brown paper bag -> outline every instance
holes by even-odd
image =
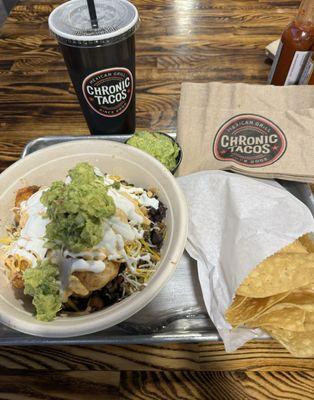
[[[232,170],[246,175],[269,178],[276,178],[314,183],[314,89],[309,86],[293,86],[277,87],[268,85],[228,84],[214,82],[205,84],[193,83],[183,83],[178,116],[178,140],[183,150],[183,160],[178,172],[180,176],[201,170]]]

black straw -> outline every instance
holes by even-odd
[[[94,29],[98,28],[98,24],[96,10],[94,0],[87,0],[88,8],[91,21],[91,25]]]

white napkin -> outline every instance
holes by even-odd
[[[233,331],[231,326],[225,319],[224,314],[231,303],[237,288],[252,269],[266,258],[292,242],[302,235],[314,231],[314,219],[309,209],[301,202],[277,183],[260,179],[256,179],[222,171],[203,171],[177,179],[186,196],[189,212],[189,228],[188,239],[186,248],[191,257],[197,261],[199,278],[203,295],[207,310],[225,344],[226,351],[233,351],[250,339],[264,335],[262,331],[258,329],[253,330],[244,328]]]

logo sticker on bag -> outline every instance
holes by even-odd
[[[82,90],[85,98],[90,107],[96,112],[102,116],[112,118],[121,115],[128,107],[133,95],[133,77],[131,72],[125,68],[112,68],[95,72],[87,76],[82,83]]]
[[[272,164],[282,157],[286,149],[287,145],[286,137],[281,129],[275,124],[267,118],[253,114],[241,114],[231,118],[220,127],[215,137],[213,147],[213,152],[216,159],[222,161],[234,161],[235,163],[249,167],[263,167]]]

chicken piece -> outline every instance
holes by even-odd
[[[104,287],[118,275],[120,264],[110,261],[106,261],[106,266],[103,272],[97,273],[86,271],[73,272],[73,275],[77,277],[83,286],[89,291],[93,291],[98,290]]]
[[[24,282],[23,277],[21,273],[15,273],[17,274],[12,274],[11,278],[11,282],[13,287],[19,289],[24,288]]]
[[[20,206],[23,201],[27,201],[31,196],[39,190],[39,186],[33,185],[34,186],[29,186],[19,189],[17,192],[15,200],[15,208],[14,212],[15,216],[15,221],[16,225],[19,225],[20,219],[20,212],[19,208]]]
[[[107,260],[105,270],[100,273],[96,273],[87,271],[83,271],[75,272],[70,276],[69,281],[68,289],[64,292],[62,301],[66,302],[71,295],[75,295],[80,297],[84,297],[90,294],[90,292],[103,288],[106,285],[116,277],[119,271],[120,266],[119,263],[115,263]]]
[[[67,302],[69,297],[73,294],[78,295],[76,296],[84,297],[88,295],[89,294],[89,290],[85,287],[77,277],[73,275],[72,274],[69,278],[69,284],[67,290],[63,292],[63,297],[62,302]]]
[[[17,192],[15,200],[15,207],[20,207],[20,206],[22,202],[27,200],[35,193],[39,190],[39,186],[33,185],[34,186],[29,186],[19,189]]]
[[[30,267],[30,262],[24,258],[19,256],[18,257],[18,258],[11,255],[10,255],[5,259],[4,264],[8,273],[8,277],[11,282],[13,287],[18,288],[23,288],[24,286],[23,274],[26,269]]]

